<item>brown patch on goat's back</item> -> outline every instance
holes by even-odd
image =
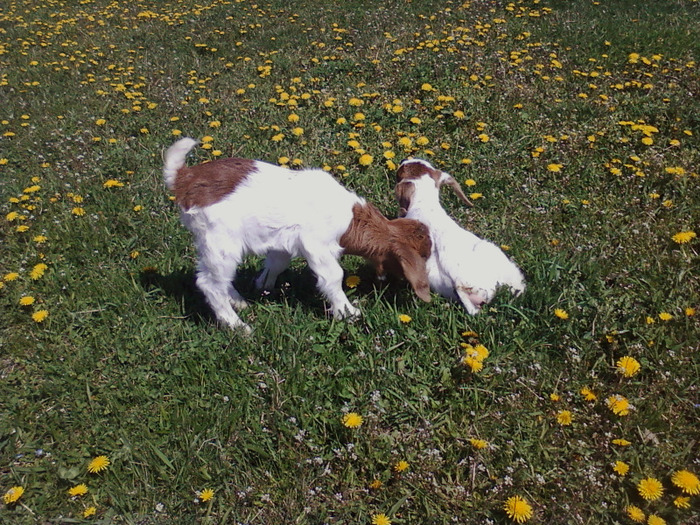
[[[396,174],[397,182],[405,180],[417,179],[426,174],[428,174],[434,181],[437,186],[442,175],[441,171],[432,167],[429,167],[421,161],[407,161],[402,163]]]
[[[234,191],[238,184],[256,170],[254,160],[235,158],[226,158],[190,167],[184,167],[178,170],[174,185],[175,200],[185,211],[195,207],[205,207],[216,203]]]

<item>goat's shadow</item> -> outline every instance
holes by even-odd
[[[327,304],[318,291],[316,284],[316,276],[303,263],[297,267],[294,266],[284,271],[279,277],[274,290],[262,292],[255,288],[254,282],[261,269],[253,265],[240,266],[234,280],[234,286],[250,305],[275,303],[302,304],[306,308],[320,315],[327,314]],[[205,297],[197,287],[194,268],[183,267],[165,275],[153,270],[145,270],[139,273],[140,284],[148,294],[160,294],[175,299],[181,306],[182,315],[195,324],[208,324],[216,321],[215,315],[207,303]],[[345,289],[352,301],[354,297],[374,296],[395,304],[402,304],[411,300],[411,290],[407,282],[390,278],[385,281],[379,281],[372,267],[365,264],[352,273],[360,277],[360,285],[352,290]],[[245,318],[245,309],[241,315]]]

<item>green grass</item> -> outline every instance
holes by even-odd
[[[511,523],[503,504],[517,494],[533,508],[532,524],[632,524],[625,507],[633,505],[670,523],[699,524],[697,494],[682,509],[671,476],[683,468],[699,475],[697,436],[698,406],[698,240],[674,242],[675,233],[697,231],[700,215],[698,179],[700,7],[697,1],[641,2],[371,2],[358,0],[333,7],[326,2],[37,2],[18,0],[0,9],[0,494],[18,485],[26,491],[16,503],[0,503],[0,523],[370,524],[374,515],[386,514],[394,524]],[[444,207],[468,229],[505,246],[527,275],[528,289],[521,299],[502,294],[476,318],[437,296],[424,305],[404,283],[379,284],[362,259],[342,259],[347,275],[360,275],[360,285],[347,291],[364,317],[349,323],[331,321],[303,260],[282,275],[279,290],[260,298],[250,285],[261,261],[252,258],[241,268],[236,285],[252,303],[241,315],[255,330],[249,338],[217,326],[193,282],[195,250],[161,181],[161,153],[179,134],[211,138],[210,149],[199,148],[191,162],[232,155],[325,168],[392,217],[394,168],[384,155],[425,157],[483,196],[468,210],[448,191],[443,196]],[[478,374],[462,363],[464,343],[483,344],[490,352]],[[661,480],[665,493],[656,501],[643,501],[636,485],[647,476]],[[614,415],[605,400],[619,393],[634,406],[627,416]],[[639,360],[641,371],[628,379],[615,370],[623,355]],[[86,465],[100,454],[112,463],[105,471],[91,475]],[[347,411],[362,415],[362,426],[349,430],[340,420]],[[68,489],[85,482],[88,494],[71,499]],[[612,470],[616,460],[630,465],[624,478]],[[571,411],[572,425],[558,424],[559,411]],[[375,158],[367,168],[357,162],[363,150]],[[196,498],[207,487],[215,491],[207,503]],[[583,399],[584,386],[597,394],[596,402]],[[31,317],[43,309],[49,314],[41,323]],[[31,275],[40,262],[48,267],[43,275]],[[476,438],[489,442],[483,450],[471,446]]]

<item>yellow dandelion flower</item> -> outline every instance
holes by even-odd
[[[471,200],[477,200],[483,197],[483,194],[478,192],[474,192],[469,194],[469,196]]]
[[[371,521],[372,525],[390,525],[391,521],[389,517],[384,514],[376,514],[372,516]]]
[[[362,106],[364,102],[361,99],[354,97],[350,99],[349,99],[348,103],[349,105],[354,107],[358,107]]]
[[[24,488],[20,486],[13,486],[4,494],[3,498],[4,504],[9,505],[15,503],[19,500],[24,493]]]
[[[35,303],[35,298],[31,296],[24,296],[20,298],[19,303],[22,306],[29,306]]]
[[[625,508],[627,515],[631,520],[636,522],[641,523],[645,521],[646,517],[643,511],[639,507],[632,505],[630,505]]]
[[[691,307],[686,307],[688,308],[685,308],[684,312],[686,316],[690,317],[694,316],[696,312],[695,308]]]
[[[404,460],[401,460],[394,465],[394,470],[398,473],[404,472],[404,471],[408,470],[409,466],[408,462]]]
[[[429,92],[434,90],[433,86],[431,84],[427,83],[423,83],[421,86],[421,90],[424,91]]]
[[[68,494],[73,497],[76,497],[81,496],[87,493],[88,491],[88,487],[84,484],[80,484],[73,487],[68,490]]]
[[[469,187],[475,186],[478,183],[473,179],[468,179],[466,180],[465,181],[465,185]]]
[[[30,274],[30,278],[33,280],[37,280],[41,278],[44,274],[46,270],[48,267],[47,265],[43,263],[38,263],[40,264],[35,265],[31,271]]]
[[[345,283],[348,288],[355,288],[359,285],[360,281],[360,277],[356,275],[352,275],[347,277]]]
[[[86,518],[94,516],[96,513],[96,507],[92,506],[90,506],[85,509],[83,513],[83,517]]]
[[[518,523],[523,523],[532,517],[533,513],[532,509],[528,502],[523,498],[519,496],[511,496],[505,503],[503,508],[510,519]]]
[[[691,507],[690,501],[690,497],[680,496],[679,496],[674,499],[673,504],[678,508],[683,509],[687,509]]]
[[[617,394],[607,398],[606,403],[609,409],[615,414],[620,416],[624,416],[628,415],[630,410],[631,406],[628,400],[622,395]]]
[[[103,187],[107,188],[118,187],[123,187],[124,185],[125,184],[115,179],[109,179],[103,183]]]
[[[199,493],[199,499],[203,502],[209,501],[213,498],[215,493],[213,489],[212,489],[206,488],[208,489],[205,489]]]
[[[15,272],[11,272],[6,274],[5,274],[3,278],[4,281],[9,282],[17,280],[19,277],[19,273]]]
[[[481,142],[486,143],[490,141],[490,137],[487,134],[483,133],[478,135],[478,138]]]
[[[649,477],[641,480],[637,485],[637,489],[641,497],[648,501],[654,501],[660,498],[663,494],[664,488],[661,482],[657,478]]]
[[[640,363],[634,358],[630,356],[625,356],[617,361],[616,366],[616,371],[621,374],[625,377],[631,377],[638,373],[641,367]]]
[[[95,122],[96,125],[101,126],[105,124],[106,124],[106,120],[102,118],[98,119]]]
[[[292,129],[292,134],[295,136],[302,136],[304,133],[304,129],[301,127],[296,127]]]
[[[659,314],[659,318],[663,321],[669,321],[673,319],[673,315],[667,312],[662,312]]]
[[[363,422],[363,417],[355,412],[351,412],[344,415],[342,419],[343,425],[348,428],[357,428],[361,426]]]
[[[49,314],[47,310],[38,310],[32,314],[32,318],[36,323],[40,323],[44,321],[48,316]]]
[[[700,481],[695,474],[687,470],[680,470],[672,474],[671,479],[672,483],[677,487],[681,489],[685,494],[696,495],[700,494]]]
[[[410,323],[412,320],[412,319],[409,315],[405,314],[400,314],[398,317],[398,319],[401,323],[406,324]]]
[[[556,173],[561,172],[563,165],[561,164],[552,163],[547,166],[547,170],[551,172]]]
[[[484,440],[480,439],[473,438],[469,438],[469,441],[472,446],[475,450],[480,450],[484,449],[488,447],[488,442]]]
[[[554,315],[560,319],[565,320],[569,319],[569,313],[565,310],[560,308],[556,308],[554,311]]]
[[[551,393],[550,396],[549,395],[551,401],[556,402],[560,401],[561,398],[559,394],[555,393]]]
[[[83,207],[74,207],[71,211],[72,214],[76,216],[81,217],[85,215],[86,213]]]
[[[489,351],[485,346],[481,344],[477,344],[477,345],[473,347],[474,357],[476,357],[478,360],[483,361],[490,355]]]
[[[698,235],[693,231],[682,231],[684,232],[679,232],[673,235],[671,238],[673,241],[679,244],[685,244],[689,242],[693,239]]]
[[[362,166],[367,166],[371,165],[374,159],[371,155],[367,154],[363,154],[359,159],[358,163]]]
[[[110,465],[110,461],[107,456],[101,455],[91,460],[87,468],[88,472],[93,473],[98,473],[106,469]]]
[[[42,235],[38,235],[33,238],[33,241],[37,243],[37,244],[41,244],[45,243],[48,239],[46,236]]]
[[[568,426],[572,424],[573,418],[572,413],[567,410],[562,410],[557,413],[557,421],[560,425],[564,426]]]
[[[649,525],[666,525],[666,521],[662,518],[659,516],[652,514],[648,516],[647,523]]]
[[[462,361],[462,362],[470,368],[473,373],[479,373],[483,368],[483,362],[477,358],[472,356],[465,356]]]
[[[619,438],[617,438],[612,440],[612,444],[619,446],[625,447],[631,445],[631,442],[625,439]]]
[[[624,476],[628,473],[630,466],[624,462],[617,460],[613,466],[613,470],[620,476]]]

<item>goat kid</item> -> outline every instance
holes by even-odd
[[[429,280],[432,290],[447,298],[459,300],[470,315],[478,314],[483,304],[489,303],[500,286],[507,286],[517,296],[525,290],[525,281],[520,269],[495,245],[460,227],[442,208],[439,198],[439,190],[443,183],[455,188],[463,201],[468,202],[454,178],[435,168],[427,161],[410,159],[401,163],[397,173],[396,195],[400,209],[400,216],[417,220],[429,227],[432,244],[431,254],[427,262]]]
[[[374,263],[379,273],[388,270],[401,271],[421,299],[431,301],[425,262],[430,254],[430,237],[427,228],[419,222],[408,219],[388,220],[372,205],[343,187],[329,174],[321,170],[293,171],[259,161],[236,158],[222,159],[189,167],[185,164],[187,153],[198,143],[192,138],[183,138],[174,143],[165,153],[163,175],[166,186],[174,195],[181,212],[181,221],[194,235],[198,256],[196,283],[219,320],[232,328],[251,329],[239,317],[233,307],[242,308],[248,305],[232,284],[237,267],[247,254],[266,255],[264,268],[255,281],[256,288],[267,290],[273,287],[279,274],[287,268],[292,257],[303,256],[317,277],[319,289],[330,303],[335,318],[359,315],[359,310],[351,305],[342,289],[343,271],[338,261],[342,254],[363,256]]]

